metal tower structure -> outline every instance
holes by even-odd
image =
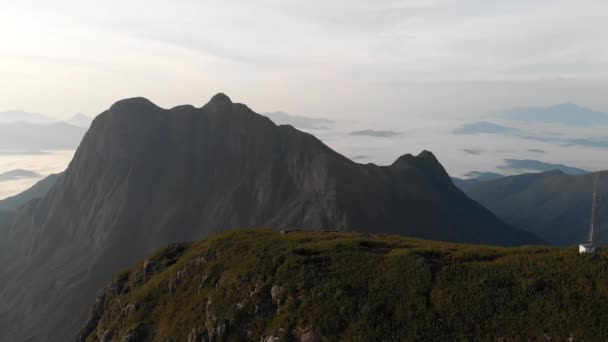
[[[597,173],[594,178],[593,192],[592,201],[592,208],[590,225],[589,238],[589,244],[593,245],[594,241],[595,227],[597,223],[597,213],[599,204],[600,196],[598,189],[599,183],[599,173]]]

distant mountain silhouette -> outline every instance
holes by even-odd
[[[479,155],[483,152],[481,150],[477,149],[462,149],[462,151],[468,154],[473,155]]]
[[[579,175],[589,173],[588,171],[581,169],[560,164],[556,164],[541,162],[543,161],[524,159],[504,159],[506,165],[498,166],[499,169],[505,169],[519,171],[538,171],[542,172],[556,170],[562,171],[564,173],[572,175]]]
[[[67,120],[65,122],[74,126],[88,128],[92,122],[91,118],[82,113],[78,113],[71,117]]]
[[[28,178],[39,178],[43,177],[39,174],[33,171],[26,170],[20,169],[14,169],[16,170],[12,170],[2,173],[0,173],[0,182],[5,181]]]
[[[560,136],[559,134],[536,132],[532,130],[521,129],[485,121],[477,122],[464,124],[453,130],[454,134],[460,135],[491,134],[509,136],[525,140],[536,141],[546,143],[550,143],[562,146],[577,146],[599,148],[608,148],[608,139],[600,137],[589,137],[573,138]],[[583,122],[590,122],[584,125],[603,124],[601,118],[604,114],[599,113],[597,120],[590,120]],[[556,119],[555,122],[545,122],[548,123],[555,123],[568,124],[566,119],[560,121]],[[532,148],[528,150],[535,153],[545,153],[541,150]],[[522,119],[517,121],[526,121],[522,113]],[[540,119],[535,122],[542,122]],[[529,117],[534,117],[531,113]],[[531,119],[529,122],[536,121]],[[571,125],[575,125],[573,122]]]
[[[465,124],[455,129],[454,132],[456,134],[514,134],[518,135],[523,133],[522,131],[516,128],[510,127],[489,122],[485,121],[480,121],[482,122],[477,122]]]
[[[496,173],[490,172],[481,172],[473,171],[466,174],[466,178],[460,178],[452,177],[452,180],[457,187],[464,191],[471,189],[479,185],[484,182],[492,180],[499,179],[504,177],[504,175]]]
[[[334,124],[334,121],[327,119],[321,118],[317,118],[302,116],[298,116],[290,115],[284,112],[280,111],[276,111],[274,112],[261,113],[261,115],[265,116],[271,119],[275,124],[280,125],[291,125],[299,129],[312,130],[325,130]]]
[[[546,152],[544,150],[538,149],[528,149],[529,153],[530,152],[541,154],[545,154]]]
[[[560,171],[552,171],[541,173],[512,176],[482,183],[466,191],[469,196],[481,203],[507,222],[515,226],[538,235],[549,243],[561,245],[572,245],[586,241],[589,228],[591,209],[591,202],[594,174],[576,175],[568,175]],[[599,211],[597,235],[597,239],[600,244],[608,244],[608,206],[603,202]],[[601,175],[600,192],[603,199],[608,198],[608,171],[603,171]]]
[[[0,210],[16,210],[23,205],[35,199],[39,199],[45,196],[61,177],[62,173],[57,174],[52,174],[44,178],[28,189],[15,196],[9,197],[3,200],[0,200]]]
[[[527,122],[549,123],[580,126],[599,125],[608,125],[608,114],[582,107],[572,103],[564,103],[555,106],[547,107],[528,107],[511,109],[500,113],[499,116],[504,119]]]
[[[84,135],[86,128],[74,126],[66,123],[60,122],[45,124],[18,122],[12,123],[0,123],[0,150],[18,151],[63,150],[72,150],[76,148]]]
[[[44,115],[36,113],[31,113],[20,110],[13,110],[11,111],[6,111],[0,112],[0,124],[9,123],[17,123],[44,124],[51,124],[54,120]]]
[[[368,129],[364,130],[362,130],[350,132],[349,135],[354,136],[365,136],[376,137],[389,138],[401,135],[401,133],[393,131],[383,131]]]
[[[512,228],[456,188],[443,168],[432,153],[425,151],[416,156],[404,155],[388,166],[358,164],[335,152],[313,136],[299,131],[290,126],[278,126],[242,104],[234,104],[225,94],[217,94],[204,107],[181,106],[165,111],[142,97],[120,101],[95,119],[66,171],[44,198],[29,202],[18,210],[8,234],[9,245],[0,250],[0,340],[31,340],[66,341],[74,337],[88,313],[88,304],[114,273],[169,243],[203,238],[215,232],[233,228],[322,229],[398,234],[442,240],[509,245],[536,243],[541,241],[531,234]]]

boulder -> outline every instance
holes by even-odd
[[[271,295],[273,303],[275,303],[278,307],[284,299],[286,292],[285,288],[282,286],[274,285],[271,289]]]
[[[135,313],[136,309],[136,306],[134,304],[130,304],[126,306],[124,310],[124,316],[127,317],[128,317]]]

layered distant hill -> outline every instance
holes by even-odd
[[[310,130],[326,130],[334,125],[334,121],[328,119],[322,118],[316,118],[303,116],[291,115],[281,111],[262,113],[262,115],[269,118],[278,125],[291,125],[299,129]]]
[[[42,176],[41,175],[35,172],[27,170],[19,169],[14,169],[16,170],[11,170],[6,172],[0,173],[0,182],[27,178],[39,178]]]
[[[548,163],[537,160],[521,159],[504,159],[504,165],[497,166],[497,169],[519,174],[524,173],[553,171],[557,170],[569,175],[581,175],[589,173],[589,171],[565,165]],[[498,179],[505,177],[505,175],[492,172],[483,172],[473,171],[464,175],[464,178],[459,178],[453,177],[452,180],[457,187],[466,192],[467,192],[485,182]]]
[[[580,106],[573,103],[563,103],[554,106],[546,107],[526,107],[507,110],[500,113],[499,116],[504,119],[525,122],[558,124],[579,126],[602,125],[608,125],[608,114]]]
[[[57,174],[52,174],[46,177],[38,182],[30,188],[17,195],[9,197],[0,201],[0,210],[16,210],[23,205],[30,201],[44,197],[61,177],[62,173]]]
[[[490,172],[478,172],[474,171],[466,174],[466,178],[459,178],[453,177],[452,180],[457,187],[464,191],[471,189],[479,185],[484,182],[491,180],[499,179],[504,177],[504,175],[496,173]]]
[[[168,243],[202,238],[212,233],[233,228],[324,229],[397,234],[442,240],[509,245],[537,243],[539,238],[507,225],[455,187],[441,165],[430,152],[402,156],[390,166],[362,165],[354,162],[333,151],[314,137],[288,126],[277,126],[267,118],[253,112],[246,105],[233,103],[226,95],[218,94],[202,108],[183,106],[165,110],[142,98],[119,101],[95,119],[66,171],[45,197],[30,202],[20,208],[7,235],[8,246],[0,251],[0,340],[36,340],[65,341],[71,339],[86,316],[87,305],[111,275]]]
[[[23,152],[57,150],[72,150],[76,148],[80,142],[90,123],[90,119],[83,114],[78,114],[66,121],[56,121],[49,117],[40,114],[30,113],[22,111],[11,111],[9,112],[0,112],[0,151],[10,151]]]
[[[4,111],[0,112],[0,124],[20,122],[34,124],[49,124],[53,122],[53,120],[45,115],[36,113],[32,113],[21,110],[11,110],[9,111]]]
[[[588,235],[590,221],[594,173],[579,175],[569,175],[559,171],[552,171],[541,173],[512,176],[490,181],[481,182],[476,186],[464,189],[468,195],[489,209],[507,222],[519,228],[536,234],[551,244],[569,245],[586,242]],[[598,221],[599,225],[596,231],[597,241],[601,244],[608,244],[608,207],[603,201],[600,205],[598,213]],[[608,198],[608,171],[600,173],[600,183],[599,192],[602,198]]]
[[[21,151],[60,150],[68,150],[76,148],[86,131],[85,128],[79,127],[64,123],[39,124],[19,122],[9,123],[0,124],[0,150]]]

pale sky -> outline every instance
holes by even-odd
[[[341,0],[171,1],[139,0],[71,1],[0,0],[0,110],[19,109],[64,117],[80,112],[96,115],[121,98],[143,96],[166,108],[185,103],[202,105],[215,93],[221,91],[259,112],[281,110],[294,114],[338,118],[365,118],[414,119],[420,116],[468,116],[502,108],[526,105],[548,105],[569,101],[608,112],[608,1],[604,0],[401,0]]]

